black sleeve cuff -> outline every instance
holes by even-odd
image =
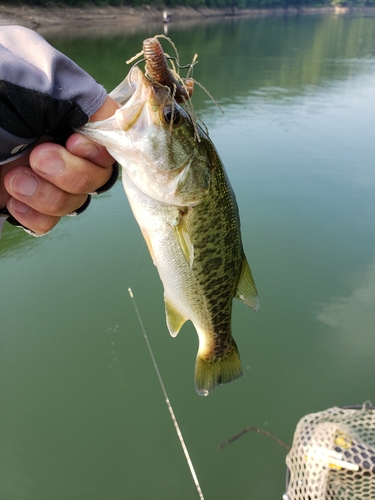
[[[90,193],[92,195],[96,195],[101,194],[108,191],[109,190],[114,186],[119,176],[119,165],[117,161],[112,165],[113,170],[111,176],[107,182],[101,187],[94,192]]]
[[[0,213],[8,216],[6,220],[7,222],[16,227],[22,228],[23,229],[28,233],[31,235],[37,237],[42,236],[44,235],[38,235],[31,230],[26,227],[18,222],[9,212],[6,207],[2,209],[0,209]]]

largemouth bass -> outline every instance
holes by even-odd
[[[164,286],[164,297],[167,327],[173,338],[188,319],[193,322],[199,338],[199,347],[195,368],[195,388],[200,395],[207,395],[219,385],[227,383],[242,375],[239,353],[231,332],[232,301],[234,296],[257,311],[260,304],[251,271],[245,256],[241,240],[239,215],[235,197],[218,154],[206,131],[196,124],[187,110],[176,102],[170,89],[149,80],[136,65],[130,71],[126,79],[110,95],[121,104],[114,116],[106,120],[85,125],[79,131],[107,148],[110,153],[123,167],[122,174],[123,185],[132,209]]]

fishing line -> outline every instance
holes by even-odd
[[[135,275],[138,269],[138,267],[143,250],[144,246],[144,244],[142,241],[140,248],[133,272],[132,277],[130,281],[131,285],[133,283]]]
[[[196,473],[182,434],[175,415],[171,404],[163,381],[150,343],[142,320],[131,288],[129,286],[128,291],[130,296],[145,340],[151,359],[159,381],[160,386],[162,390],[164,397],[166,403],[177,434],[193,479],[196,488],[199,496],[200,500],[204,500],[204,498]]]

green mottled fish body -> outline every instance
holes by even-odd
[[[200,338],[195,370],[195,383],[198,394],[207,395],[220,384],[229,382],[239,377],[242,372],[238,350],[231,332],[232,301],[235,296],[257,311],[259,303],[251,272],[245,257],[241,241],[239,216],[235,198],[220,159],[212,142],[200,127],[194,126],[188,113],[173,101],[168,89],[151,84],[138,68],[133,68],[124,83],[112,92],[122,105],[113,119],[86,125],[81,131],[99,143],[103,144],[123,167],[123,184],[133,212],[142,232],[163,284],[167,324],[171,335],[175,337],[186,320],[192,321]]]

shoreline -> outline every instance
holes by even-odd
[[[29,6],[22,4],[18,5],[0,4],[0,25],[17,24],[30,28],[42,34],[66,34],[76,32],[93,32],[97,33],[118,31],[124,29],[134,32],[146,25],[154,24],[163,25],[162,14],[166,7],[148,6],[137,7],[122,6],[116,7],[112,6],[64,7],[51,5],[47,7]],[[342,7],[306,7],[282,9],[239,9],[195,8],[181,6],[167,9],[173,22],[192,24],[192,22],[212,21],[225,18],[241,18],[325,14],[341,14],[356,13],[375,14],[375,7],[367,7],[350,9]]]

